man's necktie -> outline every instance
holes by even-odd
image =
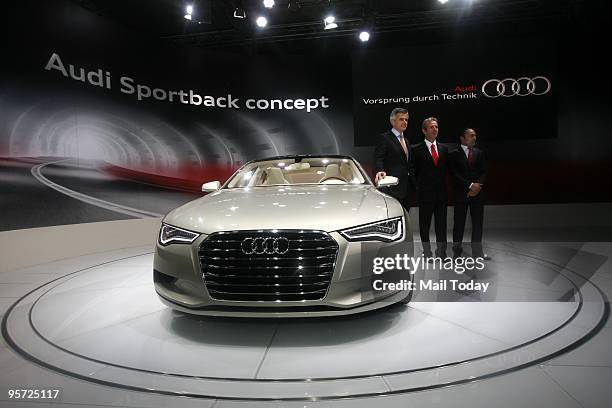
[[[407,146],[404,139],[403,135],[400,135],[399,138],[400,144],[406,156],[407,158],[408,156],[408,151]]]
[[[435,146],[435,144],[432,144],[431,147],[431,154],[433,161],[434,165],[437,166],[438,164],[438,155]]]
[[[467,155],[468,163],[471,167],[472,166],[474,162],[473,149],[470,147],[468,147],[468,157]]]

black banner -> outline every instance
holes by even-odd
[[[556,54],[554,42],[541,39],[531,39],[527,41],[464,43],[360,52],[353,54],[355,142],[357,146],[375,145],[376,135],[390,128],[389,113],[395,106],[408,109],[410,116],[408,134],[413,144],[422,140],[421,123],[427,117],[438,117],[441,142],[456,142],[461,129],[472,126],[484,140],[522,140],[557,137],[557,116],[556,95],[558,84],[556,74]]]

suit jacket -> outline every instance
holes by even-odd
[[[437,141],[438,165],[434,165],[431,155],[424,140],[423,142],[413,146],[411,154],[412,154],[413,161],[417,185],[418,199],[419,203],[447,202],[448,198],[446,182],[446,177],[448,169],[448,148]]]
[[[453,182],[454,196],[456,202],[463,202],[467,201],[467,194],[471,183],[476,182],[484,184],[486,177],[484,154],[482,150],[476,147],[473,148],[473,166],[469,165],[467,157],[460,145],[458,149],[451,153],[451,171]]]
[[[387,175],[397,177],[399,181],[399,185],[388,188],[385,192],[394,197],[402,200],[408,197],[409,193],[415,189],[414,171],[412,167],[412,162],[410,156],[407,158],[397,137],[390,130],[380,135],[379,141],[375,149],[375,172],[385,171]]]

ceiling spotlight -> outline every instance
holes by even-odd
[[[359,39],[363,42],[365,42],[369,41],[370,36],[369,32],[365,31],[361,31],[359,35]]]
[[[193,9],[193,5],[187,5],[186,8],[186,13],[184,16],[184,18],[190,21],[192,20]]]
[[[246,10],[240,7],[236,7],[234,11],[233,17],[235,18],[242,19],[246,18]]]
[[[257,26],[261,28],[266,27],[268,22],[266,17],[261,16],[257,18],[256,21]]]
[[[448,2],[448,0],[437,0],[442,4],[444,4]]]
[[[324,28],[325,30],[334,29],[338,27],[337,23],[335,23],[335,17],[332,15],[328,15],[324,20]]]
[[[270,8],[274,7],[275,3],[275,1],[273,0],[263,0],[263,4],[265,8]]]

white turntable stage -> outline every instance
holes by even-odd
[[[492,257],[491,266],[502,270],[504,278],[498,283],[497,294],[539,292],[552,301],[479,302],[469,298],[455,302],[419,302],[419,295],[408,305],[399,304],[367,313],[343,317],[280,319],[253,319],[194,316],[172,311],[158,300],[152,281],[152,254],[150,248],[135,248],[76,258],[19,271],[19,277],[30,277],[29,292],[9,306],[5,314],[2,328],[8,352],[16,352],[20,359],[36,366],[40,370],[92,386],[155,397],[183,396],[183,401],[254,402],[311,404],[315,401],[353,406],[356,400],[371,401],[370,397],[404,397],[409,394],[422,395],[437,390],[462,389],[496,381],[544,365],[589,342],[607,325],[608,309],[604,292],[580,274],[580,256],[560,265],[537,254],[552,254],[528,244],[522,248],[498,244],[486,250]],[[9,384],[17,378],[3,369],[1,384]],[[570,289],[576,294],[563,302],[556,300]]]

